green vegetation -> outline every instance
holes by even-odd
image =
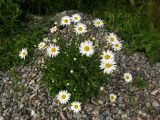
[[[149,86],[149,82],[147,80],[140,78],[142,77],[137,77],[135,81],[135,84],[134,84],[136,87],[140,89],[144,89],[148,87]]]
[[[0,70],[6,70],[11,67],[13,66],[27,63],[33,56],[33,52],[30,51],[33,51],[35,48],[34,44],[35,45],[37,45],[43,38],[43,34],[47,31],[50,24],[50,19],[49,21],[47,17],[46,19],[39,21],[31,21],[23,23],[26,25],[20,26],[22,27],[16,30],[18,31],[15,31],[7,36],[8,35],[1,35],[0,38],[0,57],[1,55],[0,64]],[[29,55],[25,61],[21,60],[19,56],[19,51],[23,48],[28,48],[30,54]]]
[[[130,53],[136,52],[134,51],[144,52],[146,56],[149,60],[151,62],[160,61],[160,31],[157,29],[152,30],[150,20],[147,19],[147,17],[137,15],[137,13],[128,13],[122,10],[120,11],[105,11],[101,17],[105,19],[106,27],[109,31],[115,31],[124,41],[124,47],[125,51],[129,54]]]
[[[98,48],[95,48],[96,53],[90,56],[82,55],[80,52],[79,47],[81,43],[85,41],[85,38],[89,37],[86,34],[82,36],[81,35],[77,35],[71,32],[71,36],[69,32],[69,37],[64,38],[62,34],[58,33],[60,34],[55,33],[50,39],[55,39],[55,37],[58,37],[57,42],[50,42],[47,44],[55,44],[59,46],[60,52],[56,57],[52,58],[51,59],[48,55],[45,61],[45,68],[43,72],[43,76],[42,80],[46,83],[49,89],[52,96],[53,96],[57,95],[60,90],[67,90],[70,94],[71,92],[71,101],[77,100],[80,101],[84,101],[88,100],[92,97],[97,95],[100,89],[100,87],[104,85],[108,80],[108,74],[104,74],[103,72],[104,71],[99,68],[100,64],[100,57],[101,49],[97,47]],[[71,25],[67,28],[71,31],[74,31],[73,27],[70,27]],[[95,43],[92,44],[95,46]],[[68,42],[63,42],[66,41]]]
[[[78,10],[92,15],[98,17],[102,18],[106,23],[106,27],[109,31],[113,31],[117,33],[125,42],[124,46],[127,53],[131,53],[136,51],[143,52],[150,62],[160,61],[160,20],[159,22],[160,16],[160,1],[154,0],[117,0],[75,0],[77,1],[69,0],[13,0],[0,0],[0,70],[6,70],[12,66],[17,65],[23,62],[17,56],[22,47],[27,47],[31,50],[33,50],[34,44],[37,44],[43,36],[43,34],[47,28],[43,28],[49,26],[47,21],[47,26],[46,23],[34,24],[38,21],[33,21],[32,24],[28,24],[28,20],[25,15],[32,14],[45,15],[54,14],[66,10]],[[35,28],[28,29],[29,25]]]

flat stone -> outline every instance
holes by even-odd
[[[146,102],[146,107],[149,108],[151,107],[151,103],[150,102]]]
[[[72,116],[68,111],[67,113],[67,118],[70,120],[72,120]]]
[[[78,120],[82,118],[84,116],[82,114],[78,113],[74,114],[73,113],[73,118],[76,118]]]
[[[93,111],[92,114],[97,115],[99,115],[99,113],[101,106],[96,106]]]
[[[160,106],[157,100],[153,100],[152,105],[153,108],[158,109],[159,105]]]
[[[93,110],[94,106],[93,104],[86,104],[85,109],[89,112]]]
[[[121,118],[123,120],[127,118],[128,117],[127,113],[126,113],[122,115]]]
[[[0,120],[5,120],[3,116],[0,116]]]
[[[101,106],[103,103],[103,101],[102,100],[98,100],[98,102]]]
[[[157,88],[155,91],[154,89],[151,93],[152,95],[156,95],[159,91]]]

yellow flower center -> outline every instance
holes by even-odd
[[[78,27],[78,30],[81,31],[82,31],[82,27]]]
[[[90,49],[90,47],[89,46],[85,46],[84,49],[85,51],[89,51]]]
[[[78,17],[74,17],[75,20],[78,20]]]
[[[77,109],[78,109],[78,105],[74,105],[74,108]]]
[[[51,52],[55,52],[56,50],[56,48],[51,48]]]
[[[61,99],[65,99],[66,97],[66,95],[62,95],[61,98]]]
[[[25,52],[23,52],[22,55],[24,56],[28,53]]]
[[[101,23],[98,21],[95,23],[98,25]]]
[[[110,68],[111,66],[111,64],[107,63],[105,65],[106,68]]]
[[[43,46],[43,44],[40,44],[40,48],[44,47]]]
[[[119,44],[115,44],[115,47],[119,47]]]
[[[129,79],[129,76],[126,76],[126,79]]]
[[[110,41],[113,42],[114,40],[114,38],[112,37],[110,37]]]
[[[64,23],[68,23],[68,20],[66,19],[65,18]]]
[[[105,56],[105,59],[110,59],[110,57],[107,53]]]
[[[115,100],[115,96],[111,96],[111,100]]]

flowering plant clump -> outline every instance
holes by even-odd
[[[48,38],[46,38],[38,44],[38,49],[44,54],[45,62],[44,61],[43,75],[42,79],[43,79],[49,88],[51,95],[56,96],[57,99],[61,104],[65,104],[69,101],[71,101],[71,109],[76,113],[81,110],[81,105],[80,101],[84,101],[88,100],[92,97],[95,97],[107,81],[109,79],[109,75],[113,73],[117,68],[115,60],[115,52],[122,50],[122,44],[118,37],[114,33],[110,33],[104,30],[104,21],[98,18],[91,21],[86,20],[79,14],[74,14],[71,16],[64,16],[59,20],[60,26],[56,24],[50,28],[50,33],[48,34]],[[23,60],[28,55],[26,47],[20,52],[20,56]],[[111,93],[109,97],[110,101],[114,102],[116,99],[116,94]],[[128,80],[128,77],[123,77]]]

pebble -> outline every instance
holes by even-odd
[[[94,106],[93,104],[86,104],[85,109],[89,112],[93,110]]]
[[[96,106],[93,111],[92,114],[97,115],[98,115],[100,110],[101,106]]]
[[[98,100],[98,102],[101,106],[103,103],[103,101],[102,100]]]
[[[3,116],[0,116],[0,120],[5,120]]]
[[[127,118],[128,117],[127,113],[126,113],[122,115],[121,118],[122,120]]]
[[[153,100],[152,103],[153,108],[158,109],[159,105],[160,106],[157,100]]]
[[[156,90],[152,91],[151,94],[155,96],[159,91],[157,88]]]
[[[150,102],[146,102],[146,107],[150,108],[151,107],[151,103]]]

